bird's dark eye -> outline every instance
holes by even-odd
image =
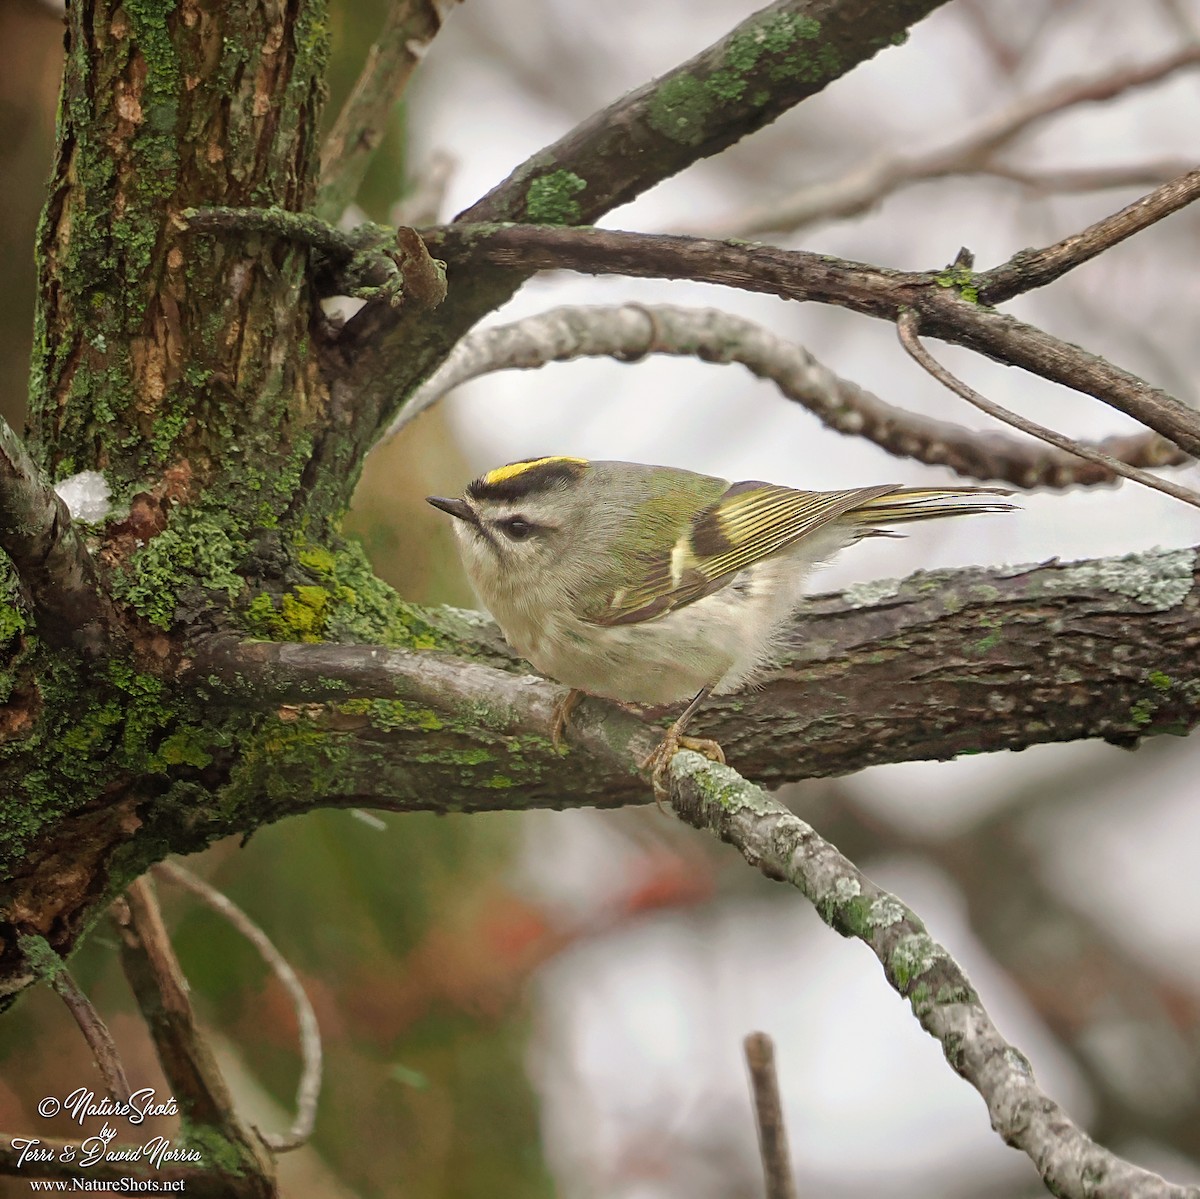
[[[498,526],[509,539],[516,541],[526,540],[535,532],[536,526],[521,516],[513,516],[498,522]]]

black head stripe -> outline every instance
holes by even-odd
[[[509,464],[487,473],[468,485],[465,493],[473,500],[516,501],[535,493],[543,492],[563,483],[579,478],[589,468],[586,460],[568,457],[545,457]]]

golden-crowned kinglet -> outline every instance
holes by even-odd
[[[758,481],[733,482],[672,467],[545,456],[504,465],[469,483],[462,498],[429,497],[428,502],[453,516],[461,556],[473,586],[514,650],[541,672],[573,689],[555,715],[556,742],[580,693],[656,705],[692,701],[643,768],[654,767],[656,790],[662,792],[669,757],[683,744],[724,760],[716,743],[681,736],[687,720],[710,693],[728,693],[747,683],[766,662],[798,603],[807,571],[862,537],[887,534],[880,526],[931,518],[1011,510],[1014,505],[980,497],[1011,494],[995,488],[923,489],[884,485],[825,492],[802,491]]]

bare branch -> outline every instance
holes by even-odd
[[[114,922],[121,939],[121,962],[153,1039],[164,1074],[192,1124],[208,1126],[222,1136],[236,1156],[238,1168],[246,1177],[250,1194],[266,1193],[273,1184],[275,1166],[260,1137],[237,1118],[229,1090],[199,1029],[188,994],[188,986],[172,948],[150,879],[144,875],[127,889],[124,898],[113,903]]]
[[[115,1041],[99,1013],[78,985],[62,960],[42,937],[23,936],[17,939],[21,951],[47,983],[63,1001],[78,1025],[90,1049],[110,1096],[119,1103],[130,1103],[131,1089]]]
[[[117,652],[126,642],[123,628],[112,602],[101,586],[90,555],[62,500],[41,477],[26,448],[8,424],[0,417],[0,548],[9,556],[32,603],[40,634],[54,645],[72,644],[96,654]]]
[[[930,936],[920,918],[897,898],[876,886],[828,842],[776,800],[725,766],[717,765],[688,750],[675,756],[670,767],[672,802],[680,818],[731,843],[768,877],[800,888],[831,929],[864,942],[878,958],[892,987],[908,1001],[921,1026],[941,1044],[949,1065],[979,1092],[987,1105],[992,1125],[1005,1142],[1026,1152],[1051,1192],[1071,1199],[1200,1199],[1200,1188],[1178,1186],[1121,1159],[1094,1143],[1037,1084],[1027,1058],[1001,1036],[962,969],[945,948]]]
[[[695,238],[609,231],[513,225],[509,226],[450,226],[423,232],[431,250],[447,260],[451,270],[468,274],[484,263],[529,270],[570,269],[586,273],[684,279],[721,284],[796,300],[822,302],[895,323],[904,308],[918,311],[925,334],[967,347],[1092,396],[1128,414],[1194,456],[1200,456],[1200,420],[1194,410],[1131,373],[1017,319],[974,302],[975,275],[961,267],[930,273],[901,272],[807,252]]]
[[[1025,169],[1014,165],[995,163],[983,169],[980,173],[1013,182],[1038,194],[1058,194],[1088,192],[1131,187],[1154,187],[1172,180],[1188,171],[1192,163],[1179,159],[1165,159],[1156,161],[1118,165],[1048,169]]]
[[[1004,264],[978,275],[975,280],[980,302],[989,305],[997,304],[1052,282],[1064,274],[1200,198],[1200,167],[1165,184],[1116,213],[1097,222],[1080,232],[1042,249],[1021,251]]]
[[[1016,414],[976,392],[944,368],[922,346],[919,339],[919,318],[911,310],[901,313],[897,326],[902,346],[914,360],[949,389],[983,412],[1064,452],[1073,454],[1106,467],[1114,473],[1194,506],[1200,508],[1200,493],[1126,464],[1096,448],[1085,446],[1038,423]]]
[[[744,1038],[744,1050],[751,1081],[761,1157],[764,1169],[766,1199],[796,1199],[796,1190],[791,1167],[775,1065],[774,1045],[770,1037],[763,1032],[753,1032]]]
[[[383,31],[370,49],[362,71],[321,148],[320,185],[316,208],[318,214],[335,221],[356,195],[371,158],[382,139],[391,113],[403,94],[411,76],[441,27],[443,12],[454,0],[392,0],[388,7]]]
[[[1001,434],[976,431],[896,408],[823,366],[806,349],[749,320],[714,309],[690,309],[667,305],[628,304],[615,307],[563,306],[510,324],[471,331],[456,347],[442,367],[414,393],[381,441],[391,438],[451,390],[479,376],[503,369],[531,369],[584,356],[603,356],[631,362],[652,354],[687,356],[717,364],[740,363],[756,376],[773,381],[784,395],[808,409],[829,428],[849,436],[861,436],[896,456],[947,467],[965,477],[1009,482],[1025,488],[1090,486],[1115,482],[1118,474],[1099,463]],[[1107,439],[1096,448],[1134,466],[1181,465],[1190,460],[1172,444],[1152,433]]]
[[[1023,182],[1018,172],[996,162],[996,154],[1043,120],[1083,104],[1109,101],[1132,90],[1162,81],[1182,70],[1200,66],[1200,45],[1191,45],[1148,64],[1107,71],[1092,78],[1065,82],[1034,96],[1022,97],[1005,109],[988,116],[974,128],[940,148],[913,156],[883,155],[837,179],[807,187],[792,196],[751,210],[722,226],[727,236],[751,236],[767,232],[794,232],[816,222],[858,215],[875,207],[895,191],[915,183],[949,176],[979,173],[999,174]],[[1099,186],[1116,186],[1115,182],[1103,181]]]
[[[297,1115],[286,1135],[263,1134],[264,1143],[277,1152],[299,1148],[311,1137],[315,1121],[322,1076],[322,1050],[320,1034],[315,1012],[299,979],[290,965],[259,926],[225,895],[188,870],[174,862],[161,862],[153,869],[156,875],[166,878],[189,891],[226,920],[252,944],[288,993],[296,1013],[303,1066],[296,1097]]]

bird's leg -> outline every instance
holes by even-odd
[[[555,703],[551,726],[551,738],[553,746],[557,750],[561,745],[563,734],[569,726],[571,714],[586,693],[578,689],[573,688],[568,691],[567,695]]]
[[[641,764],[641,769],[652,771],[655,798],[661,809],[663,799],[669,795],[668,772],[671,760],[678,751],[684,748],[693,750],[716,762],[725,763],[724,752],[715,740],[685,736],[683,731],[695,712],[711,693],[711,688],[705,687],[699,691],[676,721],[669,727],[662,742]]]

